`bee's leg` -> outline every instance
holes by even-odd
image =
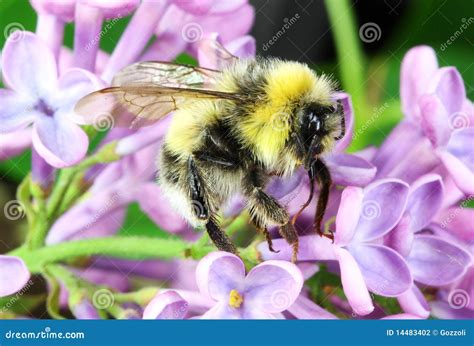
[[[219,250],[229,252],[234,254],[238,254],[237,249],[228,236],[219,226],[215,218],[211,216],[206,224],[206,229],[209,236],[213,242]]]
[[[196,218],[200,220],[207,220],[206,225],[205,224],[208,235],[219,250],[237,254],[237,250],[228,236],[219,226],[213,215],[213,209],[209,204],[210,199],[206,192],[207,190],[203,180],[199,174],[196,164],[193,158],[189,156],[188,163],[188,180],[190,191],[190,195],[192,206],[192,210]]]
[[[257,170],[254,170],[249,173],[246,179],[244,179],[244,192],[248,200],[248,207],[253,220],[258,225],[266,226],[268,225],[275,224],[279,226],[279,232],[286,241],[292,246],[293,250],[292,261],[295,262],[297,257],[298,247],[298,238],[297,233],[290,221],[288,212],[279,204],[277,200],[263,191],[264,179],[262,173]]]
[[[264,235],[268,245],[269,251],[276,253],[281,252],[278,250],[274,250],[273,245],[272,239],[270,234],[266,226],[261,224],[253,217],[251,219],[252,224],[256,227],[256,229]]]
[[[319,235],[329,237],[327,238],[333,239],[333,234],[325,234],[321,227],[329,199],[329,195],[330,189],[332,182],[330,173],[327,167],[323,161],[319,159],[316,159],[311,162],[308,173],[311,183],[316,179],[319,185],[320,189],[315,216],[314,223],[314,228]]]

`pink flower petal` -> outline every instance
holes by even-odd
[[[362,208],[362,202],[364,197],[363,190],[360,188],[349,186],[342,191],[341,201],[336,219],[335,243],[340,246],[346,246],[352,239],[357,226]]]
[[[418,100],[420,96],[426,92],[429,82],[438,69],[438,64],[435,52],[430,46],[418,46],[409,50],[403,59],[401,69],[400,94],[401,96],[402,108],[406,118],[412,121],[418,121],[420,114],[418,106]]]
[[[192,229],[179,213],[177,213],[175,209],[170,206],[168,201],[162,192],[161,188],[155,183],[152,182],[141,185],[140,190],[141,190],[137,195],[138,202],[140,206],[154,222],[167,232],[177,233]]]
[[[152,300],[145,308],[143,314],[143,319],[183,319],[188,311],[188,304],[176,291],[170,290],[163,293],[157,294]]]
[[[36,120],[33,130],[33,144],[38,153],[52,166],[59,168],[70,166],[79,162],[86,154],[88,147],[88,138],[85,132],[77,125],[70,121],[71,114],[65,114],[58,112],[52,117],[43,116]]]
[[[33,122],[39,113],[34,110],[34,101],[30,98],[7,89],[0,89],[0,102],[1,106],[0,111],[0,134],[7,133],[23,129]]]
[[[23,260],[18,257],[4,255],[0,255],[0,297],[8,296],[22,289],[27,283],[30,278],[30,274]]]
[[[379,295],[391,297],[400,295],[408,290],[412,285],[413,279],[409,268],[405,260],[395,251],[383,245],[363,244],[357,244],[356,246],[352,245],[348,249],[356,261],[364,278],[366,284],[370,291]]]
[[[365,186],[370,183],[376,174],[377,168],[366,160],[355,155],[341,153],[339,154],[325,155],[324,160],[330,170],[332,179],[335,184],[347,186],[351,185],[354,186]]]
[[[333,250],[335,247],[331,240],[325,237],[322,237],[318,235],[299,236],[299,242],[298,261],[330,260],[336,260],[336,258]],[[268,248],[268,244],[265,242],[260,243],[257,247],[257,249],[262,259],[267,260],[284,260],[291,261],[293,248],[282,238],[273,240],[273,245],[274,249],[279,251],[278,253],[270,252]]]
[[[2,57],[3,61],[2,65],[4,80],[7,85],[19,93],[29,95],[32,97],[45,97],[50,94],[51,90],[55,90],[57,83],[57,69],[55,59],[53,54],[49,49],[45,42],[38,38],[35,34],[28,32],[17,32],[9,37],[3,49]]]
[[[201,316],[201,319],[241,319],[242,317],[241,310],[230,307],[227,301],[219,302],[213,307]]]
[[[199,263],[196,269],[196,278],[197,284],[201,293],[215,300],[224,302],[227,304],[228,302],[230,291],[234,289],[241,293],[245,276],[245,268],[243,263],[239,257],[229,253],[220,251],[218,252],[213,252],[205,256]]]
[[[446,148],[446,150],[439,150],[438,155],[458,187],[464,192],[468,194],[474,194],[474,151],[471,146],[474,142],[474,128],[466,128],[454,131]]]
[[[338,319],[336,316],[321,307],[308,298],[302,295],[300,295],[296,300],[294,304],[288,309],[288,313],[289,312],[298,319]]]
[[[434,147],[443,147],[448,143],[452,130],[448,114],[440,99],[434,95],[425,95],[420,98],[421,120],[422,128],[425,134],[430,140]]]
[[[417,235],[414,240],[412,250],[407,260],[409,264],[415,280],[423,284],[433,286],[441,286],[449,284],[460,278],[466,271],[471,259],[470,255],[466,251],[455,245],[437,237],[433,236]]]
[[[423,318],[428,318],[430,314],[430,307],[424,296],[417,286],[413,285],[410,290],[397,297],[399,303],[404,312]]]
[[[358,225],[354,237],[354,241],[369,241],[381,237],[390,231],[399,221],[405,209],[409,190],[409,186],[401,180],[393,179],[381,179],[371,184],[364,189],[364,198],[362,202],[362,207]]]
[[[407,204],[406,211],[411,217],[411,221],[412,223],[411,228],[414,232],[420,230],[429,224],[440,209],[443,201],[444,193],[444,188],[442,180],[440,176],[435,174],[429,174],[421,177],[411,185]]]
[[[5,134],[0,134],[0,160],[4,160],[15,156],[21,153],[27,148],[31,146],[31,128]]]
[[[414,236],[414,231],[411,226],[412,222],[412,218],[406,213],[401,219],[396,227],[385,236],[384,240],[384,244],[388,246],[396,251],[404,257],[408,256],[411,250],[413,242]]]
[[[466,93],[462,77],[456,68],[452,67],[444,67],[439,69],[430,82],[427,92],[430,93],[435,93],[441,101],[448,113],[450,115],[461,111],[466,97]]]
[[[292,305],[300,293],[304,282],[303,276],[297,266],[292,263],[284,261],[266,261],[253,268],[248,274],[245,280],[245,286],[244,301],[246,305],[246,309],[252,309],[260,310],[266,313],[277,313],[285,310]]]
[[[359,267],[356,261],[349,252],[345,248],[340,248],[335,251],[339,262],[341,274],[341,279],[344,292],[351,306],[356,314],[364,316],[369,314],[375,309],[371,299],[370,295]]]

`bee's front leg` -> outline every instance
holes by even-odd
[[[322,223],[326,210],[329,198],[330,189],[332,182],[330,173],[327,167],[323,161],[319,159],[315,159],[311,161],[308,173],[312,186],[309,188],[313,189],[314,181],[317,180],[320,188],[314,222],[314,228],[319,235],[327,237],[334,240],[333,234],[325,234],[322,228]]]

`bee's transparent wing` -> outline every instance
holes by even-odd
[[[239,58],[228,51],[218,40],[216,36],[211,36],[200,40],[199,45],[200,51],[204,54],[207,61],[208,66],[213,66],[217,70],[222,70],[232,64],[239,59]]]
[[[140,62],[127,66],[116,74],[112,82],[113,86],[151,85],[167,87],[200,89],[203,88],[212,89],[220,72],[215,70],[207,69],[189,65],[185,65],[166,62],[150,61],[148,62]]]
[[[137,83],[120,86],[111,87],[94,92],[80,99],[75,106],[74,111],[78,117],[77,121],[82,124],[88,124],[95,125],[107,122],[109,124],[118,127],[127,127],[133,129],[149,125],[161,119],[171,112],[177,110],[184,102],[201,99],[224,99],[236,101],[240,99],[237,94],[221,92],[215,90],[171,87],[157,86],[150,84],[141,85]]]

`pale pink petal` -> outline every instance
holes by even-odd
[[[364,196],[363,189],[349,186],[343,190],[340,204],[336,219],[335,243],[340,246],[343,246],[349,243],[352,239],[357,226],[362,208],[362,203]]]
[[[26,285],[30,278],[30,274],[27,267],[21,258],[13,256],[0,255],[0,297],[7,296],[19,291]]]
[[[213,252],[205,256],[199,263],[196,269],[196,280],[200,291],[203,294],[218,301],[228,302],[230,291],[234,289],[241,293],[242,291],[245,275],[245,268],[241,259],[235,255],[225,252],[220,251],[218,252]]]
[[[334,251],[335,252],[339,262],[341,274],[341,279],[344,292],[351,306],[356,314],[364,316],[369,314],[375,309],[362,274],[356,261],[346,249],[340,248]]]

